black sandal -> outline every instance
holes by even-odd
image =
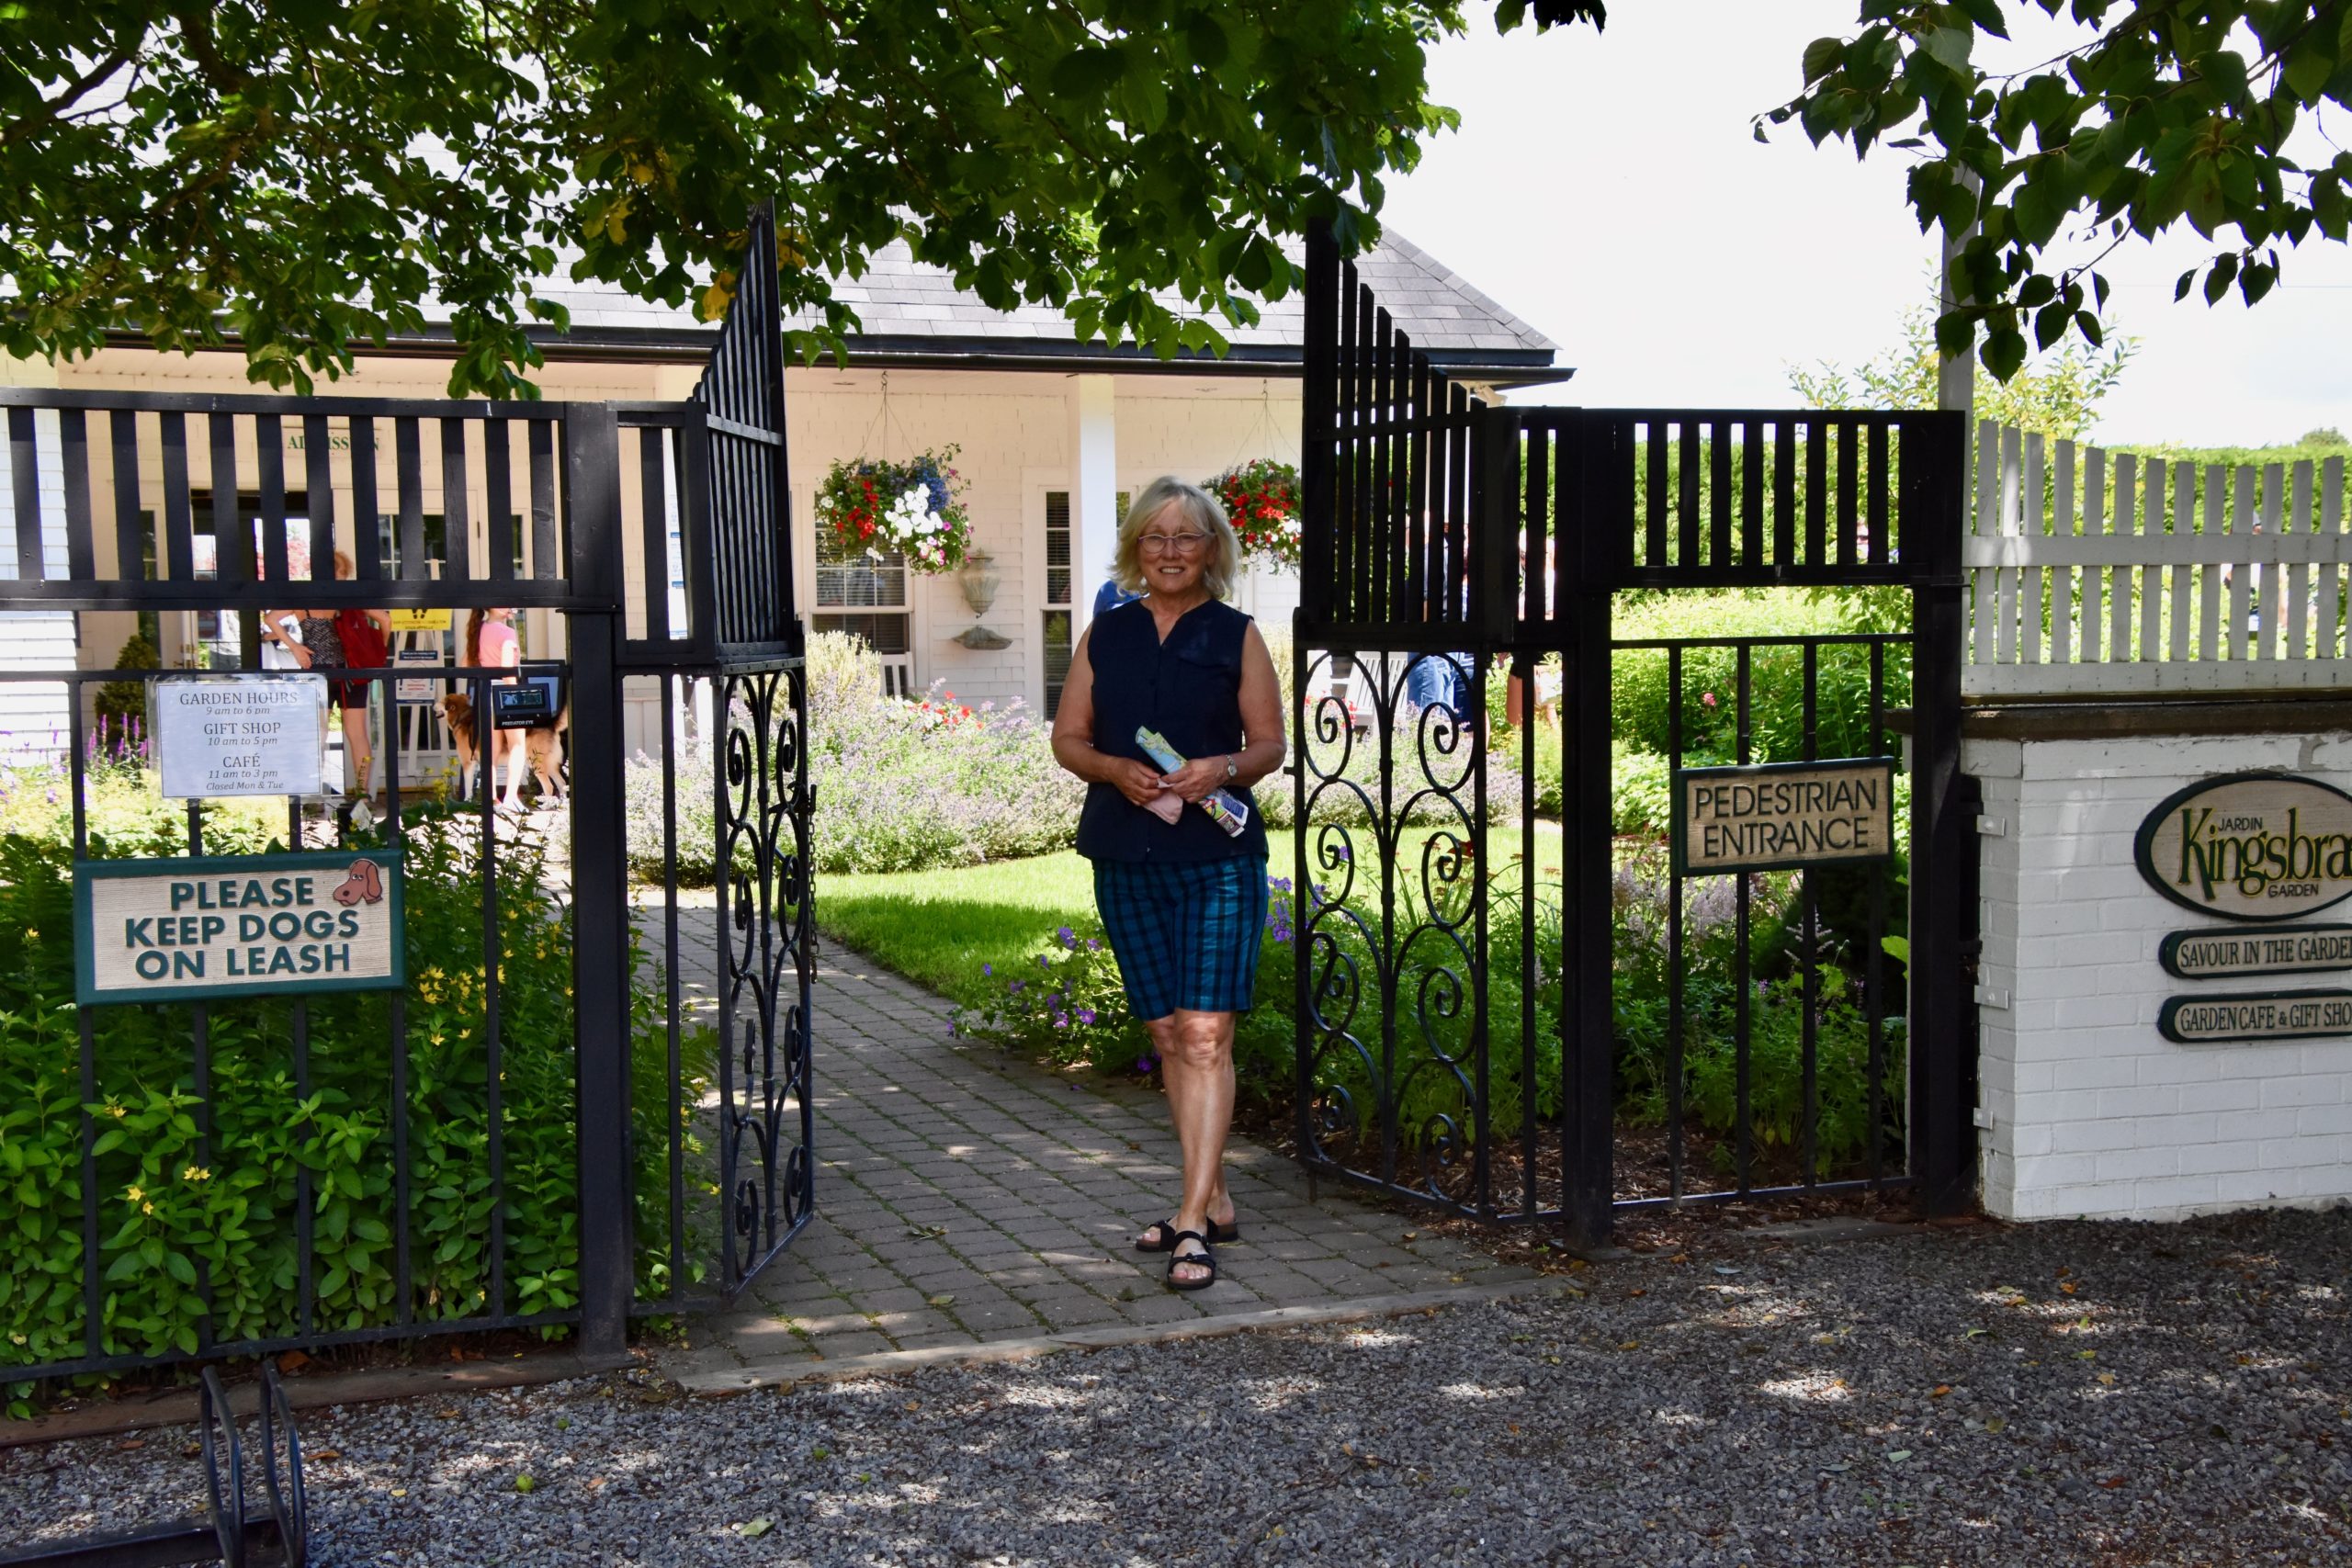
[[[1154,1223],[1133,1245],[1137,1253],[1153,1254],[1172,1252],[1179,1235],[1173,1218]],[[1209,1232],[1206,1240],[1213,1245],[1225,1245],[1237,1242],[1241,1238],[1237,1222],[1221,1225],[1213,1220],[1208,1221]]]
[[[1176,1233],[1173,1245],[1179,1247],[1183,1240],[1192,1239],[1201,1243],[1202,1250],[1192,1255],[1174,1251],[1167,1269],[1166,1283],[1171,1291],[1189,1292],[1205,1289],[1217,1282],[1218,1267],[1215,1254],[1208,1240],[1196,1231],[1183,1230]],[[1180,1280],[1176,1276],[1176,1269],[1186,1265],[1206,1269],[1205,1278]]]

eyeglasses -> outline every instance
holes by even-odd
[[[1147,553],[1176,553],[1190,555],[1201,549],[1207,543],[1207,536],[1195,532],[1172,535],[1148,532],[1137,538],[1140,548]]]

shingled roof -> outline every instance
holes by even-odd
[[[1264,306],[1258,325],[1226,330],[1231,346],[1223,359],[1188,354],[1168,363],[1130,344],[1114,347],[1079,340],[1068,317],[1051,307],[1027,304],[1001,313],[956,286],[946,271],[916,261],[901,241],[876,252],[865,276],[836,283],[835,293],[859,314],[863,329],[846,341],[852,364],[977,368],[1137,370],[1174,368],[1196,375],[1220,370],[1256,375],[1301,361],[1305,305],[1298,295]],[[1498,386],[1566,380],[1574,371],[1557,365],[1558,345],[1390,228],[1374,250],[1358,260],[1359,273],[1403,331],[1441,367],[1462,378]],[[691,312],[629,297],[610,285],[567,283],[544,291],[571,310],[570,333],[543,338],[548,353],[571,357],[657,357],[706,353],[714,325],[695,321]]]

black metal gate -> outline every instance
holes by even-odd
[[[1620,411],[1487,406],[1432,369],[1322,234],[1309,243],[1303,600],[1295,632],[1299,931],[1296,1141],[1309,1170],[1488,1218],[1558,1222],[1587,1241],[1605,1236],[1616,1210],[1704,1200],[1912,1187],[1931,1212],[1965,1205],[1972,1190],[1961,938],[1954,897],[1967,843],[1953,797],[1958,759],[1962,426],[1959,415],[1767,411]],[[1679,864],[1657,811],[1621,803],[1648,783],[1675,812],[1684,769],[1883,758],[1889,795],[1910,795],[1886,861],[1700,876]],[[1895,592],[1909,614],[1902,629],[1753,628],[1615,639],[1617,612],[1705,589]],[[1508,690],[1511,748],[1489,754],[1489,687]],[[1649,750],[1616,759],[1617,741],[1646,722]]]
[[[360,687],[382,727],[383,815],[279,797],[266,818],[232,802],[190,800],[160,843],[124,706],[94,702],[186,671],[51,667],[8,672],[4,694],[54,693],[60,734],[10,737],[17,767],[56,769],[58,844],[10,835],[11,875],[99,855],[384,846],[437,890],[435,919],[409,922],[413,973],[404,991],[74,1008],[42,944],[71,944],[66,913],[1,919],[10,970],[9,1158],[55,1162],[28,1185],[11,1175],[12,1290],[0,1382],[456,1332],[571,1325],[589,1354],[617,1355],[632,1315],[681,1311],[738,1288],[787,1244],[810,1214],[810,911],[801,645],[791,573],[773,218],[754,213],[741,289],[691,403],[475,402],[5,389],[17,570],[0,584],[0,612],[51,614],[77,642],[103,614],[250,616],[275,608],[538,612],[547,639],[520,673],[556,681],[568,705],[569,804],[522,829],[502,826],[491,765],[462,792],[414,777],[401,704],[468,695],[480,754],[491,755],[492,670],[448,663],[318,671]],[[718,873],[707,946],[718,973],[700,977],[681,863]],[[659,732],[658,760],[630,763],[629,707]],[[712,722],[690,734],[697,682],[717,692]],[[680,778],[705,765],[712,777],[681,812]],[[707,1098],[700,1065],[707,1023],[719,1039]]]

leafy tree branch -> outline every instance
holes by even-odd
[[[452,393],[529,396],[535,328],[568,323],[551,282],[596,279],[648,299],[717,315],[731,299],[747,207],[776,200],[785,305],[818,323],[795,345],[808,357],[836,349],[857,318],[831,288],[897,239],[999,309],[1035,302],[1066,310],[1083,334],[1172,353],[1222,349],[1222,331],[1300,283],[1282,242],[1328,220],[1351,249],[1371,243],[1385,186],[1454,115],[1428,98],[1424,49],[1466,26],[1459,0],[829,0],[618,4],[612,0],[369,0],[345,6],[261,0],[88,0],[0,7],[0,348],[19,356],[80,355],[130,334],[166,349],[241,345],[255,379],[305,390],[346,368],[359,348],[427,332],[422,302],[438,299],[457,339]],[[1601,6],[1546,0],[1531,7],[1538,28],[1603,18]],[[1498,7],[1499,27],[1530,19],[1524,3]]]
[[[2352,216],[2352,152],[2307,167],[2286,149],[2304,117],[2352,106],[2352,0],[1861,0],[1854,36],[1816,39],[1804,50],[1804,92],[1756,121],[1756,134],[1793,120],[1815,144],[1842,138],[1862,157],[1880,144],[1915,153],[1906,192],[1924,232],[1938,228],[1960,243],[1949,271],[1954,305],[1937,320],[1936,341],[1946,353],[1966,353],[1982,335],[1981,362],[2000,380],[2018,375],[2031,344],[2045,350],[2072,333],[2097,350],[2109,286],[2098,265],[2125,238],[2149,239],[2184,223],[2217,247],[2202,267],[2204,299],[2215,304],[2233,288],[2252,306],[2278,282],[2282,251],[2316,234],[2341,243]],[[2009,18],[2035,11],[2096,30],[2089,39],[2026,71],[1993,76],[1974,62],[1977,36],[2007,39]],[[2064,263],[2067,246],[2104,237],[2109,244],[2089,261]],[[2177,279],[2177,299],[2199,288],[2195,267]]]

